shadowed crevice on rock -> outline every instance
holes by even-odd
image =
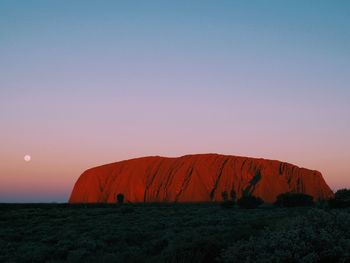
[[[222,165],[221,165],[215,180],[214,185],[210,193],[210,200],[213,200],[215,196],[215,193],[217,189],[217,187],[223,172],[223,170],[229,159],[227,159],[223,161]]]
[[[251,195],[254,191],[255,187],[261,179],[261,174],[260,170],[257,170],[255,173],[255,174],[248,184],[248,186],[243,190],[243,194],[246,195]]]

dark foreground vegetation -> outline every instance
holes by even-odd
[[[337,209],[310,207],[285,208],[263,205],[256,209],[241,209],[236,206],[224,207],[217,204],[165,204],[79,205],[55,204],[13,205],[0,205],[0,262],[350,262],[350,209]]]

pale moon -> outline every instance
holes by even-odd
[[[25,161],[28,162],[31,160],[31,156],[29,155],[25,155],[24,158]]]

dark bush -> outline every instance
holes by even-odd
[[[314,205],[313,197],[309,195],[301,193],[283,193],[279,195],[278,195],[276,200],[275,205],[282,207],[291,207],[306,206],[310,206]]]
[[[315,203],[315,207],[319,208],[320,209],[325,209],[329,208],[329,200],[325,199],[318,199]]]
[[[345,208],[350,207],[350,189],[339,189],[335,194],[334,198],[330,199],[329,202],[329,206],[332,208]]]
[[[335,194],[335,199],[339,200],[348,201],[350,202],[350,189],[342,189],[338,190]]]
[[[224,201],[220,203],[221,207],[226,208],[233,208],[235,206],[235,202],[230,200],[226,201]]]
[[[223,200],[220,204],[223,208],[230,208],[234,207],[236,202],[235,201],[235,193],[236,192],[232,191],[230,193],[231,200],[229,200],[229,197],[227,191],[225,191],[221,193],[222,197],[222,201]]]
[[[253,209],[258,207],[264,203],[264,202],[260,197],[256,197],[251,195],[246,195],[248,196],[242,196],[237,202],[238,206],[241,208],[249,209]]]
[[[122,193],[118,193],[120,194],[117,194],[116,199],[117,199],[117,203],[120,204],[122,204],[124,201],[124,195]]]
[[[228,201],[228,195],[227,191],[225,191],[221,193],[222,198],[223,199],[221,200],[225,202]]]
[[[232,189],[230,193],[231,201],[236,202],[236,197],[237,199],[236,192],[233,190]]]

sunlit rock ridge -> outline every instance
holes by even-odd
[[[132,159],[104,165],[89,169],[82,174],[75,184],[69,200],[70,203],[91,203],[102,202],[115,203],[117,193],[123,193],[126,202],[201,202],[222,201],[222,192],[230,193],[234,191],[238,198],[245,193],[261,197],[264,201],[272,203],[280,193],[289,192],[305,193],[313,196],[315,200],[320,199],[326,199],[332,197],[333,193],[323,178],[320,172],[303,168],[282,161],[214,154],[197,154],[173,158],[155,156]]]

